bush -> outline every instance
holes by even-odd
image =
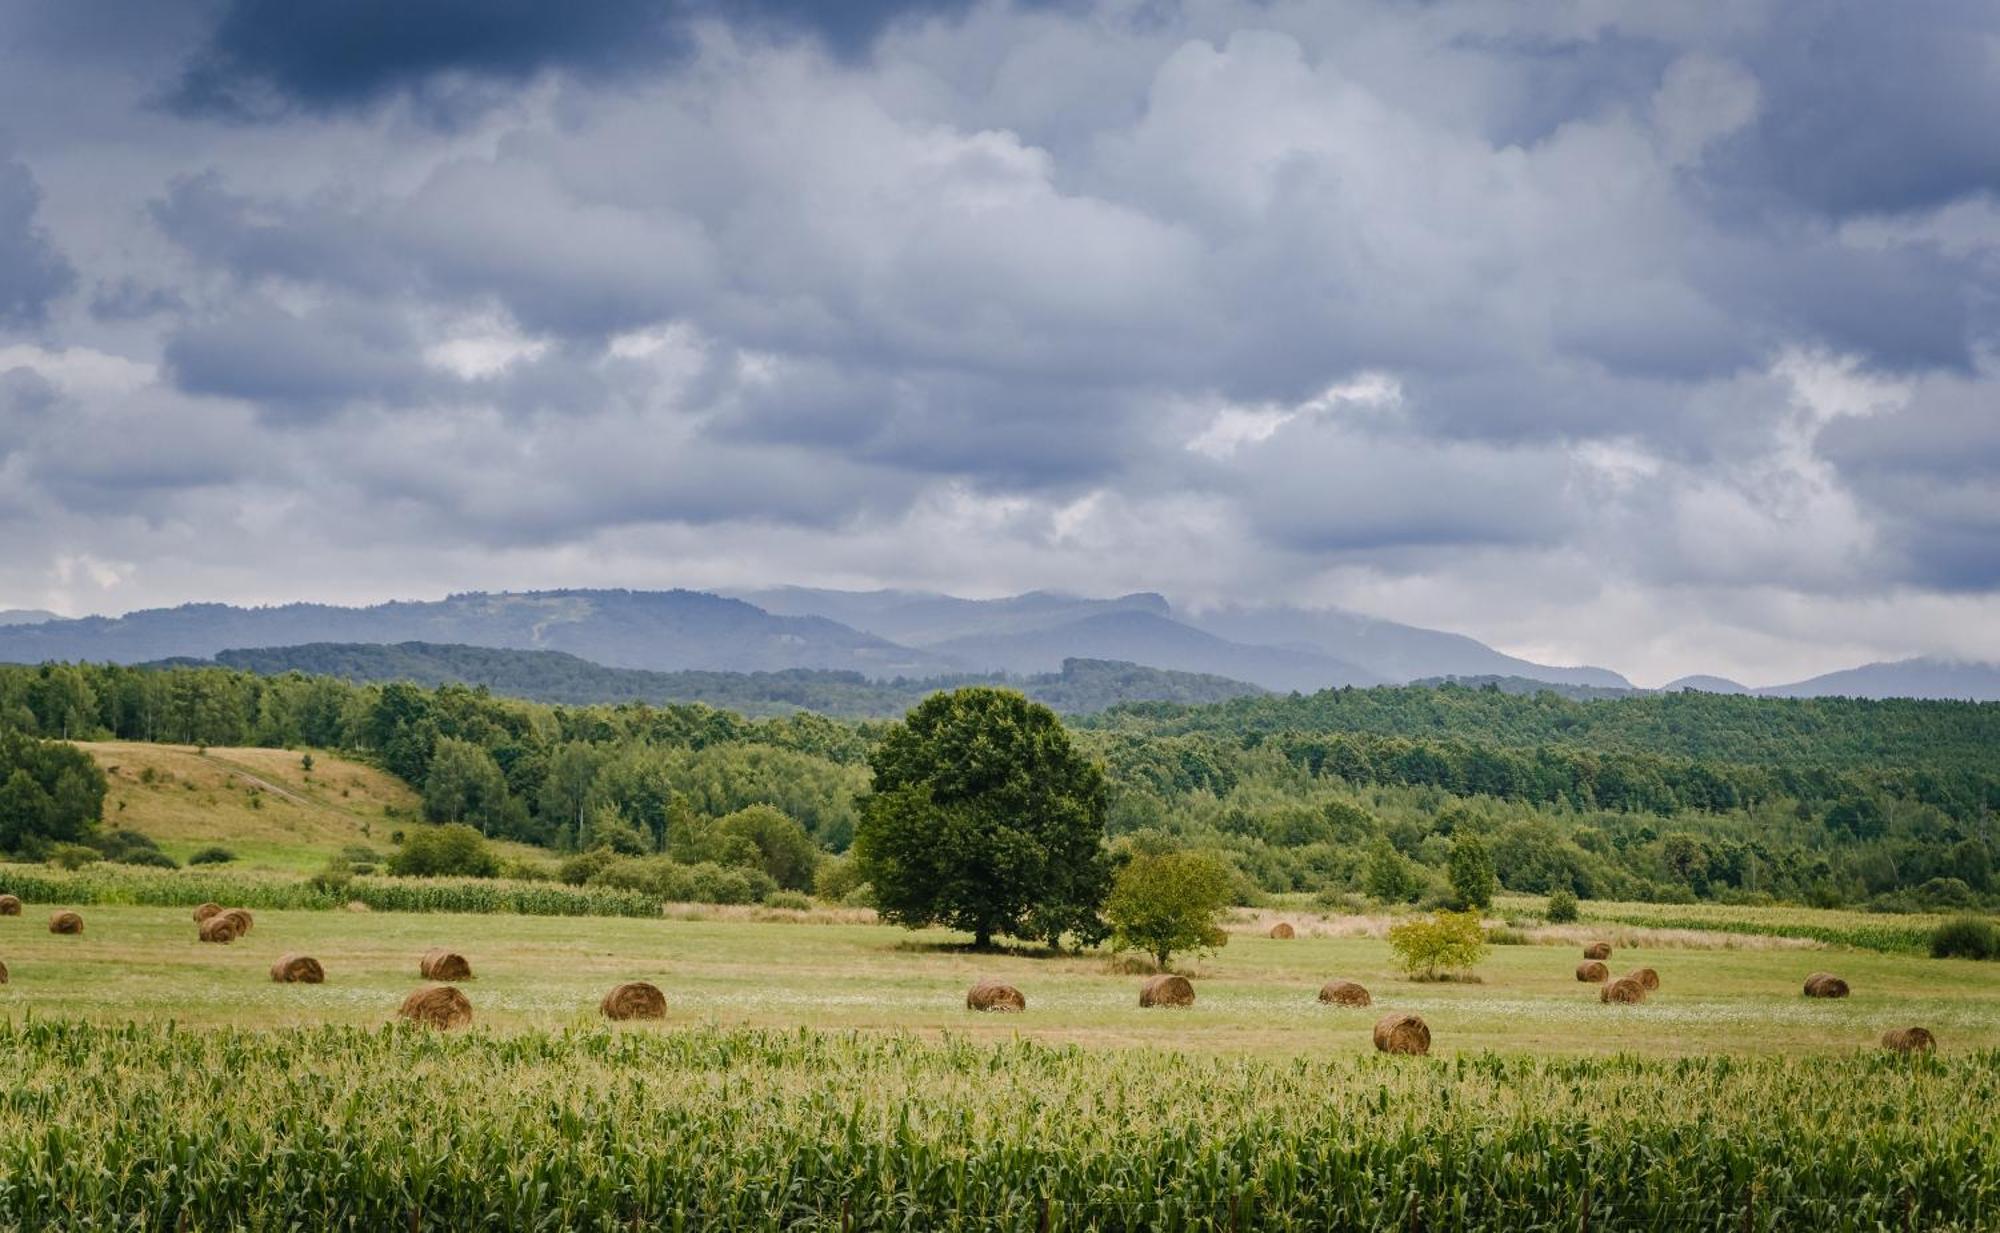
[[[599,873],[618,859],[618,855],[608,848],[594,848],[567,858],[559,864],[556,876],[559,881],[572,886],[582,886],[588,884]]]
[[[1485,955],[1486,941],[1479,912],[1437,911],[1432,917],[1412,919],[1392,927],[1388,933],[1388,941],[1400,965],[1411,979],[1436,980],[1448,973],[1468,973]]]
[[[502,876],[511,880],[531,882],[545,882],[555,880],[556,874],[543,862],[527,859],[511,859],[502,863]]]
[[[156,849],[141,849],[129,850],[116,856],[105,858],[116,863],[167,869],[179,869],[179,864],[165,853]]]
[[[764,901],[766,907],[794,910],[807,910],[813,907],[813,901],[808,895],[794,891],[781,890],[768,895]]]
[[[723,866],[708,862],[684,865],[664,856],[613,858],[589,878],[587,886],[642,892],[662,901],[719,904],[746,904],[761,901],[777,889],[774,882],[760,870]]]
[[[329,859],[325,866],[311,877],[310,884],[317,890],[332,895],[344,894],[355,876],[352,866],[342,858],[337,856]]]
[[[403,877],[466,877],[491,878],[499,875],[499,861],[478,831],[464,824],[448,824],[414,829],[408,833],[403,845],[390,862],[390,872]]]
[[[1954,877],[1931,878],[1915,889],[1916,898],[1926,906],[1958,908],[1969,907],[1974,903],[1975,897],[1969,885],[1961,879]]]
[[[1577,921],[1580,915],[1577,897],[1572,891],[1566,888],[1559,888],[1550,894],[1546,915],[1546,919],[1551,923],[1572,923]]]
[[[236,861],[238,856],[231,850],[221,846],[208,846],[198,850],[187,858],[187,864],[191,866],[224,864]]]
[[[853,860],[846,856],[830,856],[822,859],[815,876],[814,892],[822,899],[838,902],[844,901],[858,888],[864,884],[860,871]]]
[[[102,854],[96,849],[85,845],[73,843],[58,843],[51,846],[48,853],[49,863],[65,870],[75,871],[85,866],[102,860]]]
[[[2000,956],[2000,932],[1990,920],[1975,916],[1964,916],[1945,921],[1936,927],[1930,938],[1930,953],[1933,958],[1949,958],[1992,959]]]

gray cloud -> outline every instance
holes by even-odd
[[[1867,7],[1766,2],[1706,11],[1241,0],[1153,5],[880,0],[866,5],[607,3],[581,15],[541,5],[218,3],[155,7],[145,21],[94,39],[90,13],[0,15],[0,104],[51,98],[0,173],[0,275],[39,261],[0,345],[0,465],[12,546],[0,555],[0,603],[118,607],[188,598],[376,597],[439,586],[815,582],[999,589],[1048,585],[1343,603],[1468,629],[1556,659],[1598,658],[1618,630],[1648,667],[1729,671],[1785,658],[1784,646],[2000,654],[1993,417],[2000,255],[1990,80],[1969,50],[2000,33],[1990,9],[1951,3],[1889,21]],[[228,562],[276,561],[252,580]]]
[[[21,161],[5,157],[7,148],[0,144],[0,330],[33,326],[46,319],[51,302],[68,291],[76,280],[73,269],[36,218],[42,195],[33,175]]]

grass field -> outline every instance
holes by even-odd
[[[955,935],[914,933],[877,925],[764,922],[719,908],[700,920],[570,919],[491,915],[260,911],[255,931],[231,946],[201,945],[185,909],[88,906],[81,938],[48,934],[45,904],[0,922],[0,956],[14,976],[0,991],[0,1014],[262,1026],[383,1023],[417,979],[416,958],[428,946],[447,945],[467,953],[478,977],[466,987],[481,1025],[506,1030],[592,1023],[598,998],[618,980],[651,979],[669,994],[669,1023],[960,1032],[972,1036],[1280,1054],[1366,1053],[1375,1016],[1389,1009],[1416,1011],[1430,1023],[1439,1053],[1493,1050],[1564,1054],[1844,1053],[1873,1047],[1883,1029],[1920,1023],[1937,1033],[1946,1052],[2000,1048],[2000,965],[1830,949],[1628,949],[1614,956],[1613,969],[1654,966],[1664,986],[1642,1007],[1607,1007],[1572,976],[1578,953],[1555,945],[1493,947],[1476,984],[1410,982],[1394,972],[1386,944],[1370,937],[1234,938],[1218,955],[1195,966],[1199,1003],[1186,1011],[1141,1010],[1135,1001],[1140,980],[1103,956],[975,955],[951,948]],[[964,990],[981,975],[1006,979],[1028,993],[1030,1011],[1018,1016],[975,1015],[963,1009]],[[330,975],[325,986],[274,986],[265,978],[270,961],[286,950],[318,956]],[[1334,976],[1362,981],[1375,994],[1376,1010],[1334,1010],[1316,1003],[1318,986]],[[1803,976],[1822,967],[1840,972],[1856,990],[1845,1002],[1801,998]]]

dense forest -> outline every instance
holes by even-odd
[[[802,710],[843,718],[895,718],[933,692],[973,683],[1012,687],[1060,712],[1080,715],[1138,699],[1198,704],[1263,693],[1257,686],[1213,675],[1157,669],[1123,662],[1070,658],[1059,672],[1010,677],[1000,673],[878,679],[857,671],[801,668],[758,672],[664,671],[607,667],[567,653],[407,641],[395,644],[325,643],[219,651],[214,663],[270,676],[296,671],[362,683],[406,682],[428,686],[455,683],[487,687],[506,696],[571,705],[632,701],[656,704],[700,702],[750,715],[784,714]],[[157,666],[205,666],[199,661],[166,661]]]
[[[1111,843],[1143,848],[1198,847],[1221,853],[1237,873],[1241,895],[1309,891],[1334,902],[1443,899],[1449,853],[1466,834],[1481,836],[1506,888],[1534,893],[1567,887],[1586,897],[1867,903],[1887,909],[1954,906],[1992,900],[1995,804],[2000,804],[2000,706],[1936,702],[1792,701],[1685,694],[1584,702],[1449,686],[1344,690],[1193,706],[1139,703],[1076,722],[1078,743],[1109,772]],[[761,843],[768,858],[778,818],[807,835],[821,860],[822,891],[848,893],[839,875],[882,721],[844,721],[806,712],[757,719],[699,704],[550,706],[460,685],[364,684],[296,673],[268,677],[228,668],[0,667],[0,727],[19,734],[0,750],[46,747],[21,736],[332,748],[371,760],[422,791],[428,816],[570,852],[600,849],[729,862]],[[32,854],[36,842],[17,828],[10,848]],[[751,836],[732,847],[723,831]]]

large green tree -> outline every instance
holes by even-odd
[[[1053,941],[1067,934],[1094,941],[1104,933],[1097,911],[1108,889],[1109,871],[1101,847],[1107,804],[1106,782],[1099,766],[1078,751],[1055,713],[1013,691],[976,686],[931,696],[890,730],[870,758],[874,789],[862,802],[854,853],[884,918],[914,928],[937,923],[971,932],[982,948],[999,934]]]

